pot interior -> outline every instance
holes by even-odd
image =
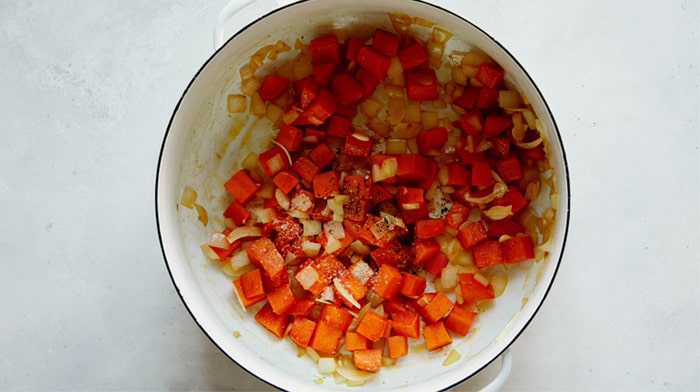
[[[543,122],[552,152],[558,197],[556,201],[557,223],[550,255],[541,262],[529,261],[510,267],[508,288],[488,310],[478,315],[467,337],[455,339],[449,348],[436,352],[419,350],[402,359],[394,366],[386,367],[365,385],[369,388],[419,390],[445,389],[481,370],[507,348],[531,320],[544,298],[554,278],[563,249],[568,221],[568,179],[565,158],[556,126],[543,98],[530,78],[508,52],[481,30],[463,19],[437,7],[420,2],[399,0],[375,1],[307,0],[269,14],[237,34],[209,59],[189,85],[175,111],[167,132],[159,164],[157,191],[157,209],[159,230],[165,258],[175,286],[195,320],[218,347],[245,369],[273,385],[285,389],[349,389],[344,385],[335,383],[332,376],[321,377],[312,361],[306,356],[300,358],[298,349],[289,339],[279,340],[260,327],[249,312],[243,311],[235,298],[230,279],[200,251],[200,245],[207,242],[214,228],[224,227],[222,212],[231,201],[222,184],[239,168],[241,162],[250,152],[262,152],[267,146],[272,133],[269,121],[252,116],[245,120],[227,113],[227,95],[240,92],[240,69],[258,48],[282,40],[293,47],[296,38],[307,42],[316,35],[343,27],[354,34],[373,31],[376,26],[392,30],[388,12],[398,12],[422,17],[453,33],[445,51],[465,51],[475,46],[487,53],[505,69],[510,81],[529,97],[539,119]],[[198,192],[197,202],[208,211],[209,222],[206,227],[198,220],[196,211],[178,206],[184,187],[191,187]],[[451,349],[457,350],[462,358],[448,366],[441,365]],[[418,34],[429,34],[431,30],[426,29]]]

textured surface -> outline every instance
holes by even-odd
[[[159,146],[172,111],[189,80],[212,52],[213,22],[226,1],[33,2],[0,0],[0,203],[4,209],[0,227],[0,296],[4,313],[0,325],[0,390],[267,390],[271,389],[234,365],[199,331],[177,296],[162,261],[155,226],[153,192]],[[700,158],[700,54],[699,47],[700,5],[692,1],[605,2],[601,1],[531,1],[527,3],[473,0],[435,2],[468,18],[506,46],[536,81],[555,114],[568,155],[572,185],[571,225],[565,257],[553,289],[534,321],[512,347],[513,370],[505,390],[700,390]],[[456,389],[467,390],[482,385],[494,369],[489,369]]]

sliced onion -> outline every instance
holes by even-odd
[[[484,215],[486,215],[489,219],[494,220],[501,220],[513,215],[512,208],[511,204],[506,206],[493,206],[487,210],[483,211]]]
[[[507,286],[508,282],[508,276],[499,274],[499,275],[492,276],[490,280],[492,287],[493,287],[495,296],[498,297],[503,294]]]
[[[291,205],[290,199],[288,195],[284,193],[281,189],[277,188],[276,187],[274,195],[277,202],[280,207],[285,210],[289,210]]]
[[[341,297],[356,308],[360,310],[361,306],[360,303],[352,296],[342,284],[339,278],[333,278],[333,284],[336,290]]]
[[[491,194],[481,197],[472,197],[468,195],[470,194],[465,194],[464,199],[469,202],[479,204],[485,204],[503,196],[507,192],[508,188],[504,183],[498,182],[495,185],[493,190]]]
[[[218,232],[216,232],[211,235],[210,242],[207,244],[213,247],[224,249],[228,249],[231,243],[227,240],[227,236],[222,233]]]
[[[229,242],[232,243],[243,238],[253,238],[262,236],[262,232],[260,228],[256,226],[241,226],[243,227],[238,227],[232,230],[227,237]]]
[[[532,141],[529,142],[515,141],[514,144],[521,148],[526,149],[531,149],[536,147],[540,145],[544,140],[541,133],[540,133],[536,139]]]
[[[336,368],[336,372],[346,379],[350,381],[357,382],[363,382],[375,376],[375,373],[368,372],[359,370],[352,366],[343,366]]]
[[[320,356],[314,349],[309,346],[305,349],[306,354],[316,363],[318,362],[321,357]]]
[[[199,247],[205,255],[207,257],[211,260],[220,260],[219,256],[212,250],[209,244],[203,244]]]

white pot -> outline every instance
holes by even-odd
[[[222,185],[238,167],[239,162],[251,151],[261,151],[261,143],[269,138],[269,132],[251,127],[236,135],[228,134],[233,121],[226,111],[227,95],[238,91],[240,80],[238,70],[259,47],[282,39],[292,44],[297,37],[308,39],[329,26],[353,28],[362,25],[391,29],[387,13],[397,11],[426,19],[455,34],[448,44],[447,51],[475,46],[486,52],[504,68],[511,81],[530,98],[532,105],[545,127],[554,160],[558,193],[557,222],[550,255],[542,263],[524,262],[511,270],[506,291],[494,301],[494,305],[479,315],[467,337],[455,340],[446,351],[412,353],[393,366],[384,368],[363,387],[372,390],[388,390],[421,391],[446,389],[475,374],[501,355],[526,327],[541,305],[553,281],[562,256],[568,226],[569,204],[568,174],[564,152],[555,122],[543,98],[534,83],[514,58],[490,36],[463,18],[438,7],[418,1],[402,0],[306,0],[274,11],[246,27],[225,43],[201,68],[187,87],[173,114],[164,139],[158,167],[156,190],[156,215],[163,255],[175,286],[188,310],[204,332],[217,346],[240,366],[266,382],[284,390],[346,390],[351,388],[334,382],[333,377],[320,378],[316,367],[308,357],[299,358],[297,348],[287,339],[280,341],[259,326],[250,314],[242,310],[234,296],[230,279],[201,253],[200,244],[207,242],[214,227],[223,227],[220,213],[228,204],[228,196]],[[198,202],[209,211],[210,223],[206,228],[198,221],[195,210],[177,207],[185,185],[198,191]],[[449,366],[441,365],[450,348],[457,350],[462,358]]]

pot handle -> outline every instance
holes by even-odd
[[[297,0],[230,0],[219,13],[217,19],[214,29],[214,49],[217,50],[226,42],[225,32],[225,28],[234,18],[243,22],[243,26],[269,12],[292,3]]]
[[[494,379],[487,385],[481,389],[481,392],[498,392],[502,389],[506,382],[509,377],[511,371],[512,365],[512,356],[510,350],[506,350],[500,357],[501,363],[501,367],[498,373]]]

